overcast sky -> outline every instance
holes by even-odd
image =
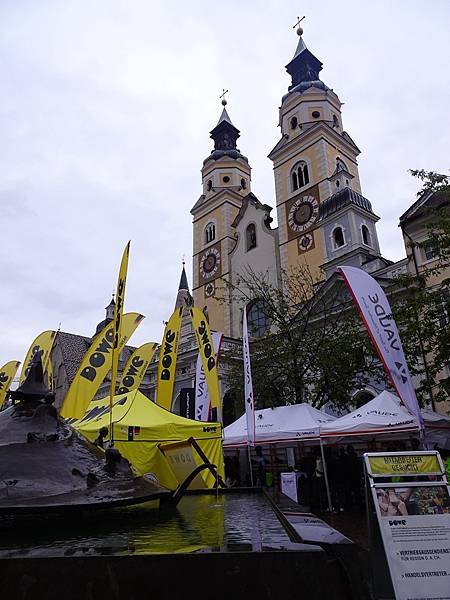
[[[449,109],[450,3],[446,0],[353,1],[229,0],[225,2],[132,0],[0,0],[0,182],[1,224],[0,366],[8,360],[22,360],[31,342],[42,330],[55,329],[91,336],[111,298],[124,245],[132,239],[125,310],[141,312],[147,316],[130,341],[134,345],[162,339],[163,323],[173,310],[183,254],[187,257],[188,278],[191,285],[192,228],[190,210],[201,193],[201,165],[213,146],[208,134],[221,114],[219,96],[223,88],[229,89],[227,109],[234,124],[242,131],[238,146],[252,165],[252,190],[262,202],[275,206],[272,165],[267,155],[279,138],[278,108],[290,82],[284,67],[293,56],[298,39],[293,28],[297,15],[307,17],[303,23],[306,46],[325,64],[320,78],[337,92],[343,104],[343,125],[362,151],[359,160],[362,189],[381,219],[377,226],[383,255],[396,261],[405,255],[397,218],[414,201],[418,186],[408,173],[409,167],[449,172]]]

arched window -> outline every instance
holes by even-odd
[[[295,165],[291,172],[292,192],[303,187],[309,183],[309,173],[307,164],[303,160]]]
[[[364,389],[355,393],[352,398],[352,404],[355,409],[362,406],[374,398],[376,394],[370,390]]]
[[[211,191],[212,189],[212,180],[208,180],[207,185],[207,191]]]
[[[295,116],[291,118],[290,123],[291,129],[296,129],[296,128],[298,124],[297,116],[296,118]]]
[[[362,240],[365,245],[370,246],[371,246],[371,239],[370,232],[367,226],[363,224],[361,227]]]
[[[333,240],[335,249],[342,247],[345,245],[345,239],[344,232],[342,228],[343,227],[336,227],[333,231]]]
[[[246,231],[246,250],[248,251],[256,247],[257,243],[256,235],[256,231],[255,224],[252,223],[247,226]]]
[[[241,187],[244,191],[246,189],[247,185],[246,181],[243,177],[241,180]]]
[[[209,243],[215,239],[215,225],[213,222],[209,222],[206,226],[204,231],[204,235],[205,243]]]
[[[254,337],[262,337],[267,333],[270,327],[270,319],[267,314],[267,306],[264,300],[259,299],[252,302],[246,307],[247,313],[247,318],[249,334]]]
[[[348,171],[347,165],[345,163],[341,158],[337,157],[336,160],[336,170],[343,170]]]

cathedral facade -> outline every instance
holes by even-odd
[[[206,308],[212,327],[232,338],[242,337],[242,307],[229,300],[224,280],[233,285],[245,269],[265,274],[273,286],[281,286],[282,274],[299,264],[306,264],[315,280],[328,279],[341,263],[388,275],[406,268],[404,264],[395,265],[381,256],[376,227],[378,219],[369,200],[362,195],[357,160],[360,150],[344,128],[339,96],[320,79],[322,64],[306,46],[299,27],[299,40],[294,56],[285,68],[291,80],[279,110],[280,139],[268,155],[273,164],[275,183],[277,227],[272,227],[271,207],[258,199],[251,191],[251,170],[249,161],[236,146],[240,131],[232,122],[225,106],[217,124],[210,133],[215,145],[202,167],[202,194],[191,210],[193,217],[193,297],[196,305]],[[261,328],[261,313],[256,302],[246,307],[249,324],[254,331]]]
[[[322,64],[306,46],[299,27],[299,41],[293,57],[286,67],[290,80],[279,109],[280,139],[268,155],[274,168],[277,227],[273,226],[272,207],[258,199],[251,191],[252,174],[249,160],[238,148],[239,129],[232,122],[224,99],[221,117],[210,133],[214,146],[203,162],[201,173],[202,194],[192,208],[193,224],[192,297],[184,264],[174,307],[185,306],[180,338],[172,411],[185,414],[182,397],[194,390],[198,349],[187,308],[193,302],[205,311],[212,330],[224,333],[219,360],[219,378],[225,413],[227,402],[227,374],[229,367],[224,356],[242,357],[242,316],[245,308],[250,331],[264,334],[267,325],[257,299],[245,305],[231,299],[226,281],[232,286],[247,269],[265,275],[273,287],[281,287],[283,273],[298,265],[306,265],[315,278],[330,286],[335,283],[337,265],[351,265],[367,271],[384,287],[397,275],[416,272],[430,263],[430,256],[413,241],[421,242],[426,234],[426,207],[433,199],[415,202],[400,219],[406,250],[405,258],[394,263],[381,255],[376,226],[379,219],[370,202],[362,193],[357,160],[360,151],[343,124],[342,105],[337,94],[320,79]],[[58,374],[57,399],[60,404],[92,339],[61,332],[56,341],[52,356],[54,372]],[[149,398],[156,398],[157,351],[140,388]],[[348,402],[369,400],[381,390],[369,387],[364,390],[355,390],[355,396]],[[133,347],[126,347],[120,359],[119,375]],[[112,304],[106,308],[106,319],[98,327],[111,320]],[[105,395],[110,382],[106,379],[97,396]]]

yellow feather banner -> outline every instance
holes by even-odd
[[[89,349],[86,353],[71,384],[60,412],[63,417],[79,419],[83,417],[87,407],[97,392],[101,384],[112,367],[112,351],[114,339],[114,325],[112,321],[95,337]],[[123,315],[121,336],[118,343],[118,354],[144,318],[140,313],[131,312]]]
[[[156,403],[160,406],[170,411],[172,406],[172,399],[176,368],[177,356],[179,340],[179,335],[181,326],[183,307],[179,307],[174,311],[166,325],[160,350],[157,380],[157,394]]]
[[[150,363],[152,359],[158,344],[154,342],[148,342],[137,348],[131,355],[127,362],[123,371],[117,394],[123,394],[139,388]]]
[[[50,356],[56,334],[56,332],[52,330],[47,330],[38,335],[30,346],[30,347],[25,357],[20,378],[20,385],[23,383],[28,373],[34,357],[37,353],[41,353],[41,358],[44,375],[44,379],[49,387],[52,379],[52,372]],[[47,381],[46,378],[46,373],[47,375]]]
[[[217,418],[221,413],[221,404],[220,391],[216,358],[210,330],[207,320],[202,310],[196,307],[191,307],[190,312],[193,326],[201,358],[210,397],[211,408],[216,408],[218,412]]]
[[[6,395],[10,387],[12,381],[17,371],[21,361],[10,361],[4,365],[0,369],[0,411],[5,401]]]
[[[128,262],[130,246],[130,240],[126,246],[123,253],[120,267],[117,285],[113,323],[114,327],[112,361],[110,396],[110,406],[112,407],[117,377],[119,354],[119,341],[121,337],[123,308],[124,304]]]

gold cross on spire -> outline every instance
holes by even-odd
[[[228,93],[228,90],[223,89],[223,93],[218,97],[222,99],[221,102],[224,107],[227,103],[227,101],[225,97],[225,94]]]

